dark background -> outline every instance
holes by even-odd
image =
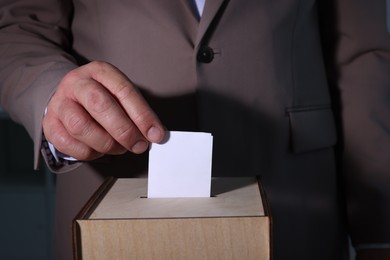
[[[39,171],[33,171],[33,145],[32,141],[23,127],[11,121],[6,113],[0,107],[0,259],[5,260],[43,260],[50,259],[52,229],[54,217],[54,204],[55,176],[47,171],[46,167],[42,164]]]

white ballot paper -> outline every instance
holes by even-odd
[[[212,145],[213,137],[210,133],[192,132],[168,131],[166,141],[159,144],[153,143],[150,147],[149,155],[148,190],[148,198],[164,198],[197,197],[210,197],[211,181],[212,151]]]

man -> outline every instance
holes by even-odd
[[[386,28],[385,1],[302,1],[208,0],[199,14],[193,1],[150,0],[96,1],[2,0],[0,24],[1,80],[1,103],[15,120],[23,124],[35,141],[35,167],[41,151],[52,170],[57,173],[56,259],[71,259],[70,223],[80,208],[108,175],[123,177],[145,176],[147,156],[145,152],[149,142],[158,142],[164,138],[164,129],[210,131],[214,137],[213,176],[261,176],[270,203],[273,221],[273,253],[275,259],[347,259],[347,225],[360,259],[388,259],[390,246],[389,209],[390,202],[388,150],[390,146],[389,128],[390,124],[388,95],[390,44]],[[56,159],[47,148],[41,133],[63,155]],[[79,160],[74,162],[62,158],[68,155]],[[342,149],[335,154],[337,139]],[[329,66],[325,71],[323,53]],[[348,219],[344,218],[348,203]]]

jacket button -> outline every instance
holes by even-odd
[[[201,46],[199,50],[198,49],[197,58],[198,62],[206,63],[210,63],[214,58],[214,53],[213,49],[207,46]]]

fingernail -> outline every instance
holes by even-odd
[[[161,140],[162,136],[162,134],[159,128],[152,126],[154,127],[152,127],[148,130],[147,135],[148,139],[152,142],[157,142]]]
[[[140,141],[136,143],[132,148],[132,152],[138,154],[145,152],[148,147],[148,143],[144,141]]]

